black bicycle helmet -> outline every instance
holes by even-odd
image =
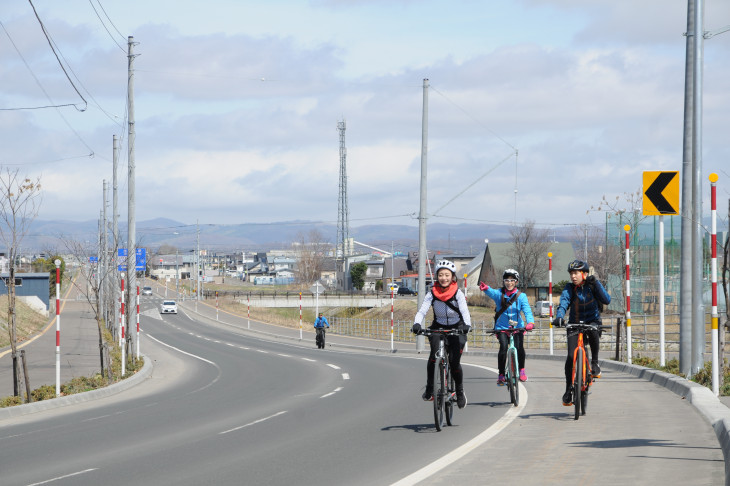
[[[520,280],[520,276],[517,270],[511,268],[504,270],[503,276],[503,280],[508,278],[511,277],[519,281]]]
[[[573,260],[568,266],[568,272],[576,271],[589,272],[589,267],[587,263],[581,260]]]

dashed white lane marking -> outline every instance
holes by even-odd
[[[99,468],[91,468],[88,469],[72,473],[43,481],[30,484],[27,486],[36,486],[53,482],[71,477],[76,476],[93,471]]]
[[[316,360],[314,359],[306,358],[302,357],[301,359],[309,362],[316,362]]]
[[[332,364],[328,364],[326,365],[334,369],[339,370],[340,368],[339,366]]]
[[[342,376],[343,380],[349,380],[350,378],[349,373],[342,373]]]
[[[221,435],[236,431],[255,424],[265,421],[283,414],[288,413],[285,411],[281,411],[277,413],[267,417],[261,418],[263,419],[256,420],[247,424],[236,427],[225,431],[219,432],[219,435]]]
[[[337,388],[331,392],[321,396],[320,398],[325,398],[333,395],[339,391],[340,391],[344,388],[343,387],[339,387]]]
[[[471,440],[438,459],[429,465],[394,483],[390,486],[409,486],[414,485],[436,473],[459,459],[489,440],[509,425],[522,411],[526,405],[528,399],[526,388],[520,383],[520,398],[521,398],[519,407],[510,407],[506,414],[496,422]],[[498,370],[485,366],[470,364],[470,365],[498,373]]]
[[[278,353],[278,356],[283,357],[291,357],[291,355],[286,354]]]

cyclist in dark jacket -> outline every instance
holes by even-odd
[[[575,260],[568,265],[571,282],[566,285],[561,295],[553,325],[562,328],[565,324],[565,314],[569,311],[567,323],[601,324],[600,311],[600,304],[608,305],[612,299],[598,279],[594,276],[588,276],[589,268],[586,262],[579,260]],[[572,361],[578,338],[577,332],[567,336],[568,353],[565,365],[566,391],[562,398],[563,403],[566,407],[572,405]],[[600,332],[596,331],[587,331],[585,334],[591,350],[591,366],[593,378],[600,378],[601,374],[598,360]]]

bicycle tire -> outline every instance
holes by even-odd
[[[508,379],[510,392],[510,396],[511,402],[514,406],[518,406],[519,402],[519,392],[518,385],[519,387],[517,364],[517,353],[515,348],[511,348],[508,355],[509,359],[508,368]]]
[[[455,391],[452,377],[450,367],[447,366],[447,372],[445,373],[447,380],[446,382],[447,384],[446,390],[447,396],[444,403],[444,412],[446,424],[450,427],[452,425],[453,409],[454,409],[452,395]]]
[[[581,413],[583,380],[584,359],[584,350],[579,347],[576,351],[574,363],[574,368],[573,399],[575,411],[573,419],[578,420]]]
[[[586,413],[588,397],[588,389],[587,389],[581,392],[581,415],[585,415]]]
[[[444,421],[444,400],[445,396],[444,377],[444,364],[441,360],[438,365],[439,376],[434,382],[434,388],[433,392],[434,398],[433,402],[434,410],[434,420],[437,431],[441,431]]]

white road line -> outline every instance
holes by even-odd
[[[337,370],[342,369],[338,366],[333,364],[328,364],[326,365],[332,368]]]
[[[342,376],[343,380],[349,380],[350,378],[349,373],[342,373]]]
[[[30,484],[27,486],[35,486],[49,483],[63,479],[79,475],[99,469],[97,468],[91,468],[85,470],[72,473],[67,475],[61,476],[43,481]]]
[[[282,411],[273,415],[257,420],[241,426],[230,429],[225,431],[219,432],[219,435],[227,434],[228,433],[239,430],[244,428],[270,419],[283,414],[287,413],[286,411]]]
[[[337,388],[331,392],[321,396],[320,398],[325,398],[333,395],[337,392],[342,390],[343,388],[344,387],[339,387]]]
[[[162,345],[179,352],[186,355],[190,356],[217,367],[219,366],[216,363],[201,357],[172,346],[161,341],[155,338],[151,335],[147,333],[147,337]]]
[[[517,407],[510,407],[503,417],[471,440],[449,453],[410,475],[392,484],[391,486],[409,486],[414,485],[436,473],[464,456],[489,440],[509,425],[523,410],[527,402],[527,389],[520,383],[520,405]],[[498,373],[498,370],[485,366],[469,364],[469,366],[474,366]]]
[[[278,356],[285,357],[291,357],[291,356],[286,354],[278,353]]]
[[[263,354],[269,354],[269,352],[264,350],[258,349],[256,351]]]
[[[316,360],[314,359],[306,358],[302,357],[301,359],[309,362],[316,362]]]

